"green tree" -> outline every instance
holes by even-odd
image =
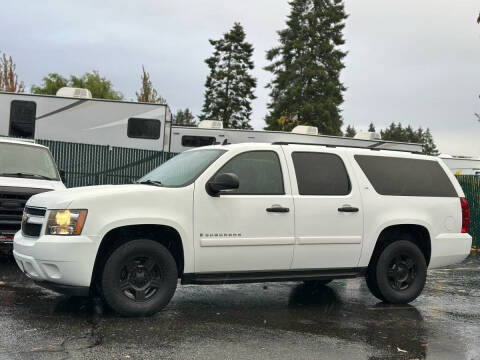
[[[423,144],[423,152],[428,155],[438,155],[438,150],[436,146],[432,135],[430,129],[423,130],[421,127],[416,130],[414,130],[411,126],[403,127],[400,122],[396,124],[392,122],[385,130],[381,130],[381,135],[383,140],[405,142],[419,143]]]
[[[68,79],[65,78],[57,73],[50,73],[42,79],[42,84],[39,86],[33,85],[31,88],[31,92],[34,94],[38,94],[55,95],[60,88],[68,86]]]
[[[279,129],[279,119],[283,117],[292,118],[297,115],[299,124],[317,126],[321,134],[340,135],[342,123],[340,106],[343,102],[343,92],[345,88],[340,80],[340,72],[344,67],[343,60],[346,54],[340,47],[345,44],[342,33],[346,16],[343,0],[290,0],[291,11],[288,17],[286,29],[279,31],[280,45],[267,52],[267,60],[272,63],[264,69],[273,73],[273,79],[266,87],[271,89],[270,93],[271,101],[268,106],[270,111],[265,120],[267,124],[266,129],[273,130]]]
[[[440,154],[435,143],[432,135],[428,127],[424,133],[423,131],[423,135],[421,139],[421,143],[423,144],[425,154],[432,155],[436,156]]]
[[[141,75],[142,86],[139,92],[136,93],[137,101],[142,102],[162,104],[167,104],[166,99],[159,95],[157,91],[154,87],[150,79],[150,75],[145,69],[142,65],[142,77]]]
[[[353,138],[357,133],[354,127],[350,125],[348,125],[345,132],[344,136],[346,137],[350,137]]]
[[[119,100],[123,99],[123,95],[113,89],[113,85],[109,79],[108,81],[105,77],[101,77],[98,71],[94,70],[94,71],[90,73],[86,73],[80,77],[72,76],[70,78],[70,86],[80,88],[85,88],[89,90],[92,94],[92,98],[103,99]]]
[[[13,61],[11,56],[7,58],[5,52],[0,58],[0,91],[19,93],[23,93],[25,88],[23,82],[18,80],[18,76],[16,72],[16,65]]]
[[[252,111],[250,102],[255,99],[254,91],[256,87],[256,80],[251,74],[254,64],[251,58],[254,50],[253,46],[245,40],[246,34],[240,23],[235,23],[232,29],[219,40],[209,40],[214,49],[213,55],[205,60],[210,71],[205,84],[204,102],[200,120],[221,120],[225,128],[233,128],[252,129],[249,123]]]
[[[190,110],[190,109],[186,108],[185,110],[178,110],[174,117],[173,118],[173,122],[175,125],[182,126],[196,126],[196,122],[194,116]]]
[[[58,90],[62,87],[69,86],[69,87],[84,88],[90,90],[93,98],[102,99],[119,100],[123,99],[123,95],[119,92],[114,90],[112,82],[101,76],[98,71],[95,70],[91,72],[87,72],[79,77],[73,75],[72,74],[68,80],[62,76],[56,73],[51,73],[42,79],[42,83],[40,86],[32,85],[31,92],[35,94],[44,94],[55,95]]]
[[[368,130],[368,132],[376,132],[375,125],[372,123],[370,123]]]

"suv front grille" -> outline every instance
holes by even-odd
[[[0,187],[0,234],[7,235],[12,235],[21,229],[21,225],[24,208],[26,203],[30,197],[36,194],[48,191],[48,189],[22,188],[20,187]]]

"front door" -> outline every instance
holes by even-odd
[[[292,269],[353,268],[357,266],[361,251],[363,232],[363,212],[362,203],[357,183],[354,179],[345,155],[341,152],[327,149],[320,149],[316,146],[302,147],[289,146],[284,148],[291,174],[293,195],[295,207],[295,233],[296,241]]]
[[[294,234],[294,210],[284,155],[279,145],[273,152],[271,145],[268,150],[258,150],[242,152],[232,150],[223,156],[231,157],[218,170],[214,169],[195,184],[194,215],[195,273],[220,272],[267,271],[289,269],[293,256]],[[239,189],[221,194],[217,197],[210,196],[205,189],[205,183],[219,173],[235,173],[239,178]]]

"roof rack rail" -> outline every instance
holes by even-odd
[[[417,151],[405,150],[399,149],[380,148],[378,147],[389,143],[385,141],[378,141],[380,142],[365,147],[352,145],[339,145],[331,144],[313,143],[293,142],[281,141],[279,142],[272,142],[271,145],[301,145],[318,146],[322,146],[330,148],[339,148],[337,147],[346,148],[352,148],[365,149],[373,151],[378,151],[383,150],[400,152],[416,154],[423,154],[423,152]]]

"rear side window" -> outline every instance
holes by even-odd
[[[216,139],[215,137],[203,136],[196,136],[184,135],[186,136],[182,136],[182,146],[187,147],[201,147],[210,145],[214,145],[216,143]]]
[[[238,155],[225,164],[217,173],[235,173],[239,178],[239,188],[225,194],[246,195],[285,195],[281,165],[277,153],[272,151],[252,151]]]
[[[356,155],[355,159],[367,177],[377,193],[382,195],[399,196],[447,197],[456,197],[458,196],[450,180],[438,162],[432,160],[428,160],[361,155]]]
[[[160,120],[152,119],[131,118],[128,120],[127,137],[132,138],[151,139],[155,140],[160,138],[161,124]]]
[[[10,119],[9,136],[15,137],[26,138],[34,139],[35,130],[36,108],[36,103],[32,101],[26,101],[14,100],[11,102],[10,115]]]
[[[292,157],[297,180],[299,195],[315,195],[334,196],[349,195],[351,188],[350,181],[343,161],[338,155],[326,153],[308,152],[293,152]]]

